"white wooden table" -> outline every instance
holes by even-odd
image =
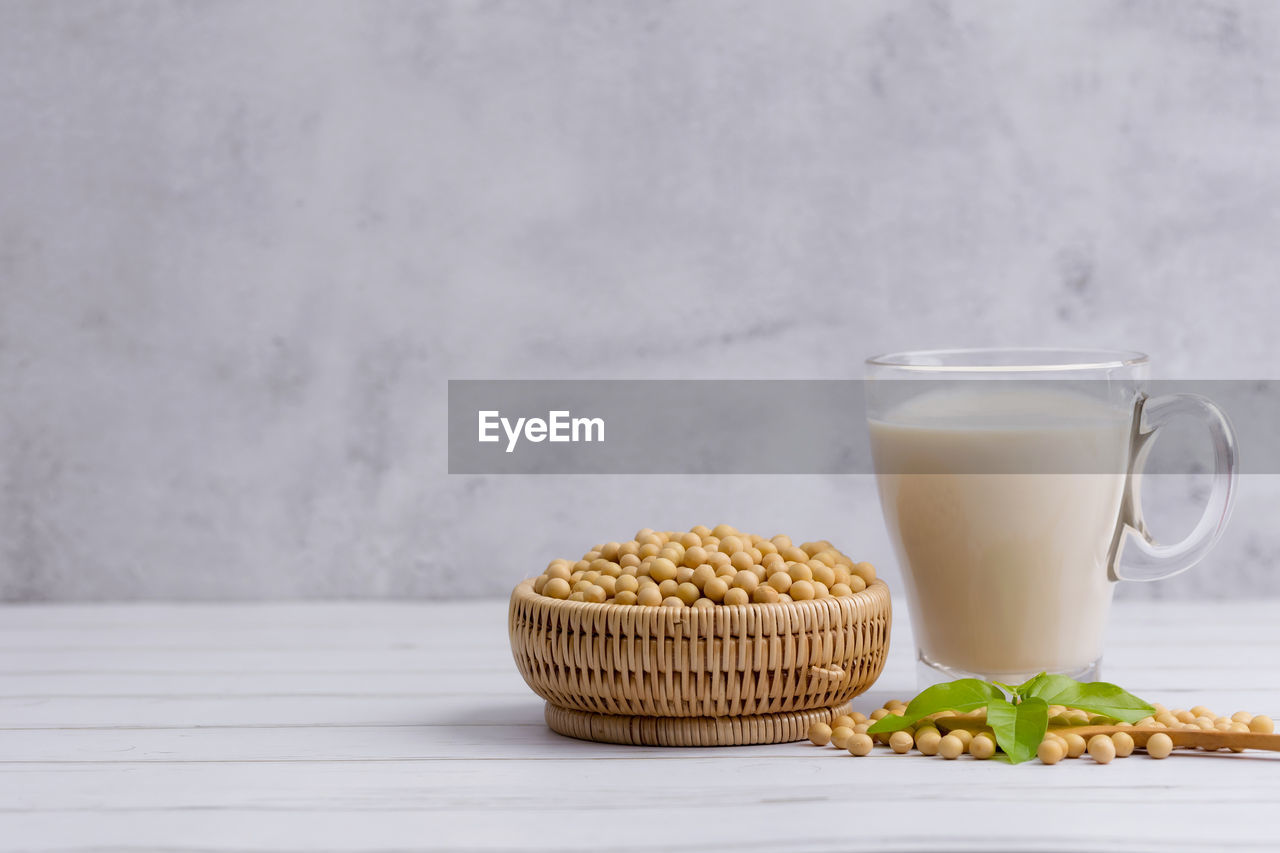
[[[0,606],[0,849],[101,851],[508,850],[658,851],[872,850],[1273,850],[1279,847],[1280,755],[1180,753],[1162,763],[1138,755],[1101,767],[1084,758],[1053,767],[876,754],[862,759],[805,744],[699,750],[625,747],[578,742],[552,734],[542,723],[542,703],[525,686],[511,663],[505,632],[505,601],[452,604]],[[1156,702],[1280,713],[1280,602],[1117,605],[1104,675]],[[861,710],[914,691],[908,624],[899,604],[891,660],[877,688],[854,703]]]

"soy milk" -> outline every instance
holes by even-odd
[[[921,395],[868,422],[881,500],[907,584],[917,642],[928,662],[964,672],[1012,681],[1045,670],[1069,673],[1084,670],[1098,659],[1112,591],[1107,566],[1120,515],[1133,413],[1072,393],[1038,390],[976,393],[940,392]]]

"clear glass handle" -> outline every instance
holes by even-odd
[[[1199,562],[1219,539],[1226,525],[1234,501],[1237,460],[1236,436],[1228,418],[1214,403],[1199,395],[1181,393],[1140,399],[1135,417],[1130,470],[1111,574],[1114,580],[1149,581],[1163,579],[1182,572]],[[1176,544],[1163,545],[1155,542],[1146,527],[1141,511],[1140,486],[1143,469],[1161,426],[1182,415],[1198,419],[1208,427],[1214,451],[1214,472],[1211,492],[1202,515],[1189,535]]]

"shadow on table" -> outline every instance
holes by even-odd
[[[543,700],[531,695],[526,698],[486,698],[478,696],[473,704],[461,708],[455,707],[443,712],[432,714],[426,723],[436,725],[545,726]]]
[[[1236,761],[1269,761],[1274,762],[1280,759],[1280,753],[1274,752],[1253,750],[1240,753],[1232,753],[1228,751],[1210,751],[1183,749],[1178,749],[1171,757],[1171,759],[1180,760],[1193,757],[1200,759],[1226,759]]]
[[[429,715],[428,724],[439,725],[476,725],[545,726],[544,701],[534,695],[518,698],[486,698],[478,695],[474,702]],[[873,689],[854,698],[851,703],[853,709],[868,714],[892,699],[906,700],[911,697],[885,690]]]

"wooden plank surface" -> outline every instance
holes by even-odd
[[[511,662],[505,631],[505,601],[448,604],[114,605],[0,607],[0,850],[88,851],[519,850],[1113,850],[1274,849],[1266,816],[1280,797],[1280,756],[1187,753],[1159,762],[1138,756],[1101,767],[1084,758],[1053,767],[902,757],[879,751],[864,760],[803,744],[700,750],[620,747],[572,741],[544,728],[541,702],[524,685]],[[1280,713],[1280,602],[1227,604],[1120,603],[1112,615],[1104,675],[1152,699],[1172,705]],[[889,664],[877,687],[854,703],[863,710],[915,691],[909,624],[899,603]]]

